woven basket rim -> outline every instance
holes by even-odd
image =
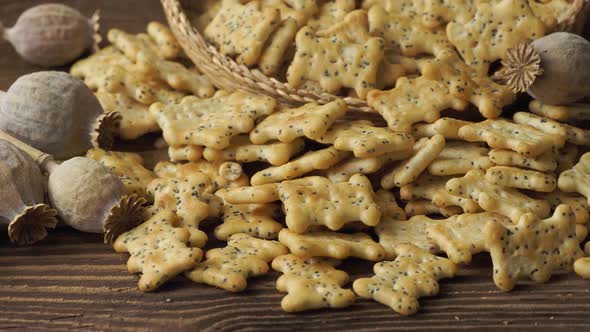
[[[374,112],[368,105],[366,101],[358,98],[338,96],[325,92],[319,94],[309,90],[293,88],[286,83],[265,75],[259,70],[255,68],[251,69],[238,63],[230,57],[220,53],[216,47],[208,43],[202,34],[191,23],[180,0],[161,0],[162,5],[171,29],[188,56],[203,73],[209,77],[213,84],[220,88],[231,90],[241,89],[256,93],[266,94],[275,97],[278,101],[288,105],[298,105],[310,102],[317,102],[323,105],[336,99],[343,99],[352,111]],[[575,5],[568,17],[564,18],[557,27],[557,31],[573,31],[581,29],[590,14],[590,0],[573,0]]]

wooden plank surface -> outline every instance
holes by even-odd
[[[280,309],[281,294],[275,290],[276,273],[250,281],[250,288],[244,293],[232,294],[178,277],[155,293],[144,294],[136,290],[137,277],[126,272],[126,255],[115,254],[112,249],[102,243],[99,237],[60,228],[39,244],[28,248],[16,248],[9,243],[5,233],[0,233],[0,331],[82,330],[87,331],[249,331],[260,330],[271,331],[304,330],[342,331],[347,330],[420,331],[432,329],[451,330],[528,330],[567,331],[590,330],[590,283],[572,275],[558,275],[545,285],[523,284],[509,294],[502,293],[492,283],[489,256],[479,255],[471,267],[462,269],[459,277],[441,282],[441,295],[422,300],[419,314],[409,317],[401,317],[382,305],[361,299],[350,308],[343,310],[323,310],[296,315],[283,313]],[[114,26],[131,31],[141,31],[149,20],[164,18],[157,0],[125,0],[91,1],[63,1],[90,15],[98,6],[102,9],[105,28]],[[39,69],[22,62],[8,44],[0,44],[0,89],[5,89],[19,76]],[[33,5],[44,1],[0,0],[0,19],[7,25],[12,25],[19,13]],[[349,261],[343,266],[353,278],[370,275],[371,264],[359,261]]]

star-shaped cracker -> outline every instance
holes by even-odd
[[[473,0],[424,0],[421,8],[422,22],[423,25],[431,28],[439,26],[449,22],[453,22],[466,23],[473,18],[476,9]]]
[[[279,166],[287,163],[293,156],[298,154],[304,150],[305,142],[301,139],[297,139],[289,143],[276,142],[272,142],[260,145],[251,143],[247,135],[241,135],[233,138],[229,147],[223,150],[218,150],[206,147],[203,151],[203,157],[209,161],[236,161],[242,163],[248,163],[258,161],[267,162],[274,166]]]
[[[492,149],[488,154],[490,159],[494,164],[504,166],[510,166],[519,167],[536,170],[542,172],[552,172],[556,170],[558,162],[554,151],[549,151],[536,157],[526,157],[516,152],[510,150],[496,149]]]
[[[459,131],[459,136],[465,140],[472,142],[485,142],[491,147],[497,149],[506,149],[515,151],[524,156],[531,157],[538,156],[548,151],[560,148],[564,143],[562,137],[547,133],[528,125],[517,124],[513,122],[503,119],[495,119],[467,125],[462,127]]]
[[[203,147],[194,145],[184,145],[180,146],[168,146],[168,157],[171,162],[180,162],[184,161],[197,162],[201,160],[203,156]]]
[[[590,204],[590,153],[585,153],[580,159],[578,163],[571,169],[563,172],[559,177],[558,182],[558,186],[561,191],[568,192],[576,192],[586,197]]]
[[[243,204],[233,205],[225,203],[222,212],[223,223],[215,228],[215,237],[220,240],[226,240],[234,234],[240,233],[244,233],[257,238],[266,239],[276,239],[283,226],[282,224],[276,221],[281,214],[280,209],[277,205],[267,204]]]
[[[317,176],[282,182],[279,186],[279,196],[284,205],[287,225],[290,229],[298,233],[304,232],[311,226],[325,226],[332,230],[340,230],[347,222],[360,221],[366,225],[371,226],[376,226],[380,222],[381,213],[374,199],[374,194],[370,181],[364,176],[356,173],[348,182],[340,183],[334,183],[325,178]]]
[[[427,233],[432,242],[437,245],[440,249],[446,253],[448,258],[454,263],[459,264],[470,264],[473,255],[487,250],[487,238],[483,231],[488,222],[496,222],[502,225],[510,225],[511,221],[506,217],[495,213],[485,212],[477,214],[462,214],[443,223],[439,223],[427,229]]]
[[[415,182],[401,187],[400,190],[400,197],[404,200],[409,201],[422,199],[431,201],[435,205],[441,207],[458,206],[462,208],[465,213],[475,213],[481,211],[481,209],[477,203],[472,199],[451,195],[446,189],[446,183],[453,177],[439,176],[434,176],[427,174],[423,174]]]
[[[420,54],[431,54],[436,55],[445,50],[451,49],[452,47],[448,40],[444,29],[440,27],[428,28],[421,24],[421,20],[419,16],[406,13],[403,11],[391,10],[387,10],[380,5],[374,5],[368,10],[369,28],[372,35],[382,37],[385,41],[386,47],[396,50],[407,56],[416,56]]]
[[[406,215],[404,210],[399,206],[395,197],[392,192],[382,189],[381,189],[376,192],[376,201],[382,214],[382,218],[390,218],[396,220],[406,220]]]
[[[186,228],[190,231],[190,242],[192,246],[198,247],[202,247],[206,244],[207,236],[203,231],[199,230],[200,223],[209,216],[209,206],[206,202],[211,196],[211,178],[205,174],[201,173],[195,173],[186,178],[170,179],[157,179],[153,181],[148,185],[147,189],[154,197],[154,211],[167,210],[171,210],[177,214],[179,225]]]
[[[338,123],[333,126],[323,135],[316,140],[323,144],[333,144],[336,149],[346,151],[353,151],[356,157],[361,158],[377,157],[386,154],[397,152],[405,153],[412,150],[415,142],[411,135],[404,133],[397,133],[392,131],[388,128],[378,127],[374,126],[370,121],[364,120]]]
[[[334,0],[332,1],[326,1],[322,3],[319,7],[319,12],[317,13],[309,20],[307,25],[311,27],[314,31],[320,31],[331,27],[341,21],[347,14],[355,9],[356,5],[355,0]]]
[[[176,164],[168,162],[159,162],[154,169],[154,171],[158,177],[172,179],[177,178],[181,179],[186,178],[198,173],[203,173],[207,175],[211,178],[212,183],[211,194],[221,189],[247,186],[249,184],[249,180],[246,174],[242,174],[238,179],[228,179],[221,174],[220,169],[223,162],[210,162],[202,160],[195,162],[191,162],[184,164]]]
[[[316,258],[301,258],[291,254],[276,257],[272,263],[273,269],[284,274],[277,280],[277,290],[288,293],[281,301],[281,306],[284,311],[289,312],[299,312],[309,310],[324,308],[341,308],[350,306],[354,301],[356,297],[352,290],[342,288],[343,285],[347,283],[349,278],[346,272],[338,270],[328,263]]]
[[[456,97],[470,102],[478,108],[481,114],[488,118],[497,118],[502,112],[503,107],[512,103],[515,99],[516,95],[511,91],[509,87],[495,83],[487,74],[481,74],[473,68],[465,64],[458,54],[453,50],[446,50],[438,55],[435,59],[421,62],[421,71],[424,76],[430,79],[436,80],[447,85],[450,93]]]
[[[282,21],[270,38],[266,46],[259,59],[258,64],[259,69],[267,76],[275,76],[283,74],[285,65],[287,63],[291,53],[293,45],[298,28],[296,20],[292,18],[289,18]]]
[[[440,119],[440,113],[445,110],[450,108],[458,110],[464,110],[467,105],[467,102],[450,94],[448,89],[445,84],[425,77],[420,77],[412,79],[403,77],[398,80],[394,89],[387,91],[374,90],[369,93],[367,97],[367,101],[370,106],[382,115],[387,122],[389,127],[396,132],[403,132],[407,133],[411,132],[412,125],[419,122],[425,122],[432,123]]]
[[[337,93],[342,87],[352,88],[360,98],[365,98],[368,92],[377,86],[377,72],[384,57],[383,42],[382,38],[371,38],[364,43],[353,43],[337,36],[329,37],[318,37],[311,27],[306,26],[297,33],[296,40],[297,50],[293,61],[289,67],[287,75],[287,80],[290,86],[298,88],[307,80],[317,81],[324,90],[329,93]]]
[[[311,151],[306,153],[300,157],[280,166],[274,166],[260,171],[253,175],[251,181],[252,185],[262,185],[270,183],[275,183],[300,177],[315,170],[326,170],[348,157],[352,153],[345,151],[339,151],[332,147],[315,151]]]
[[[120,93],[111,93],[104,91],[98,91],[95,95],[100,103],[105,113],[117,112],[121,117],[120,124],[118,130],[118,136],[125,140],[134,140],[148,133],[154,132],[158,132],[160,129],[157,123],[149,113],[149,106],[138,102],[124,94]]]
[[[547,0],[545,1],[527,1],[530,7],[535,16],[539,18],[546,26],[549,30],[553,30],[563,24],[568,25],[570,21],[579,9],[580,3],[579,1],[563,0]]]
[[[324,105],[320,105],[316,103],[309,103],[301,107],[292,109],[285,108],[272,114],[260,122],[250,134],[250,139],[253,144],[263,144],[272,140],[278,140],[285,143],[290,143],[300,137],[306,137],[312,139],[317,139],[323,135],[332,125],[337,120],[345,115],[347,108],[345,101],[339,99]]]
[[[185,273],[188,278],[197,283],[203,283],[233,292],[239,292],[246,289],[248,278],[265,274],[269,271],[268,263],[272,261],[276,257],[287,254],[288,250],[280,242],[258,239],[242,233],[230,236],[227,247],[209,250],[206,254],[206,260],[196,265],[195,268]]]
[[[372,240],[370,236],[364,233],[360,233],[348,234],[329,231],[314,231],[303,234],[299,234],[287,229],[282,229],[279,234],[279,241],[290,249],[291,253],[300,257],[328,257],[338,259],[344,259],[350,257],[356,257],[362,259],[373,261],[381,261],[385,256],[385,251],[383,247]]]
[[[263,8],[275,8],[279,10],[281,19],[286,20],[290,18],[296,21],[298,27],[304,26],[311,17],[318,13],[319,9],[316,0],[262,0],[261,3]]]
[[[566,193],[559,190],[556,190],[550,193],[541,193],[537,194],[537,198],[547,200],[551,206],[552,209],[556,209],[559,205],[564,204],[569,205],[572,209],[574,213],[577,224],[585,225],[590,219],[590,209],[588,205],[587,200],[585,197],[576,194]]]
[[[447,190],[450,194],[471,199],[478,203],[485,211],[498,213],[508,217],[514,222],[517,222],[521,216],[527,213],[532,213],[542,218],[549,214],[550,206],[546,201],[534,199],[512,188],[504,187],[493,184],[487,180],[483,171],[479,170],[471,170],[463,178],[455,178],[448,181],[446,185]]]
[[[157,46],[158,52],[161,57],[168,60],[175,59],[179,57],[184,55],[183,52],[182,47],[176,39],[173,33],[170,28],[166,25],[156,21],[153,21],[148,24],[146,29],[148,34]]]
[[[497,222],[491,222],[485,227],[484,231],[492,259],[494,271],[494,281],[499,288],[504,291],[509,291],[513,289],[517,281],[524,278],[530,279],[536,282],[546,282],[556,270],[566,270],[571,271],[575,260],[583,256],[575,232],[575,217],[570,207],[566,205],[561,205],[556,210],[552,217],[542,220],[531,214],[526,214],[514,225],[507,225]]]
[[[379,242],[385,250],[388,258],[392,259],[396,257],[396,253],[395,248],[402,244],[410,244],[431,253],[436,253],[440,251],[438,247],[428,235],[428,229],[436,225],[454,220],[457,216],[442,220],[429,218],[424,215],[417,215],[407,220],[398,220],[390,217],[386,217],[375,227],[375,231],[379,238]]]
[[[447,25],[447,35],[452,44],[456,47],[467,64],[477,69],[479,73],[483,74],[487,73],[490,64],[495,61],[504,57],[507,50],[522,42],[539,38],[544,36],[546,32],[546,27],[532,12],[526,0],[502,0],[496,3],[478,2],[475,16],[470,20],[464,23],[452,22]]]
[[[412,156],[413,151],[396,152],[385,154],[378,157],[362,158],[358,158],[354,157],[339,163],[325,171],[323,174],[334,182],[344,182],[349,180],[351,176],[358,173],[367,175],[368,174],[372,174],[380,170],[384,166],[394,161],[404,160]]]
[[[467,121],[446,117],[444,117],[439,119],[432,123],[421,123],[415,124],[412,128],[412,134],[415,138],[432,137],[439,134],[443,136],[448,140],[461,140],[458,133],[460,128],[464,126],[473,123]]]
[[[114,244],[114,249],[118,252],[130,252],[130,257],[127,264],[130,273],[142,273],[138,286],[141,291],[153,291],[170,279],[196,265],[203,258],[201,249],[187,247],[190,235],[188,230],[181,228],[176,228],[177,222],[175,214],[168,210],[162,210],[147,221],[134,229],[119,236]]]
[[[265,43],[276,28],[280,21],[280,13],[278,9],[274,8],[263,8],[259,0],[250,1],[244,5],[240,4],[240,0],[223,0],[222,7],[212,21],[206,28],[204,32],[205,37],[214,44],[219,47],[220,53],[230,56],[238,56],[238,62],[247,66],[251,66],[255,65],[263,49]]]
[[[97,161],[109,169],[120,178],[124,185],[128,195],[137,194],[141,197],[150,198],[145,189],[150,182],[156,178],[154,173],[146,169],[143,165],[143,159],[139,154],[127,152],[122,152],[106,151],[99,148],[93,148],[87,152],[86,157]]]
[[[349,13],[340,21],[327,28],[317,31],[317,35],[320,37],[337,37],[338,39],[360,44],[367,42],[372,37],[369,32],[368,17],[366,10],[356,10]]]
[[[180,103],[167,105],[160,103],[156,103],[150,107],[150,112],[162,129],[164,138],[170,146],[188,145],[199,145],[219,149],[227,148],[231,143],[231,138],[240,134],[248,133],[254,128],[255,120],[274,111],[277,102],[270,97],[253,95],[242,91],[231,92],[219,91],[212,98],[202,99],[192,96],[185,97]]]
[[[465,174],[472,169],[477,169],[486,170],[494,165],[488,156],[489,150],[487,147],[483,147],[480,143],[472,143],[461,141],[451,141],[446,143],[444,148],[436,159],[429,165],[428,170],[430,174],[438,176],[459,175]]]
[[[410,315],[417,312],[419,305],[418,301],[420,297],[436,295],[439,291],[439,285],[437,281],[444,278],[452,278],[457,272],[458,268],[450,260],[435,256],[413,245],[404,244],[398,246],[395,250],[397,257],[394,261],[376,263],[374,267],[375,276],[368,278],[362,278],[354,281],[353,286],[355,293],[364,298],[369,298],[388,306],[393,310],[403,315]]]

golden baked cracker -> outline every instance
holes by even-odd
[[[296,44],[297,50],[293,61],[289,67],[287,75],[287,80],[290,86],[297,88],[301,86],[305,80],[317,81],[325,92],[334,93],[344,87],[354,89],[359,98],[365,98],[370,90],[376,88],[378,68],[384,57],[383,46],[383,40],[379,38],[371,38],[364,43],[354,43],[336,36],[330,38],[317,36],[311,27],[307,26],[299,31],[296,36]]]
[[[150,22],[147,26],[147,32],[157,46],[158,52],[161,57],[165,59],[175,59],[180,57],[183,53],[182,48],[178,42],[170,29],[165,25],[159,22]]]
[[[574,261],[583,256],[575,232],[575,220],[574,215],[570,207],[566,205],[560,205],[556,210],[552,217],[543,220],[532,214],[524,214],[516,225],[504,225],[497,222],[490,222],[484,229],[484,233],[487,238],[487,245],[491,255],[494,268],[494,281],[499,288],[504,291],[511,291],[519,279],[527,278],[539,283],[546,282],[556,270],[572,270]]]
[[[185,97],[180,103],[168,105],[156,103],[150,107],[150,112],[162,129],[164,138],[170,146],[189,145],[197,145],[220,149],[230,147],[230,139],[240,134],[248,133],[254,128],[255,120],[262,116],[272,114],[276,105],[276,101],[270,97],[253,95],[242,91],[238,91],[231,93],[219,90],[212,98],[202,99],[192,96]]]
[[[487,180],[484,172],[480,170],[471,170],[462,178],[457,178],[449,180],[446,185],[447,191],[452,194],[460,197],[472,199],[478,203],[484,211],[498,213],[508,217],[516,223],[523,214],[532,213],[542,218],[549,214],[550,206],[546,201],[534,199],[523,194],[514,189],[495,185]]]
[[[590,204],[590,153],[585,153],[579,160],[579,161],[571,170],[567,170],[560,174],[558,181],[558,186],[561,191],[566,192],[576,192],[586,197]]]
[[[528,3],[534,15],[540,19],[546,26],[549,30],[553,30],[560,24],[570,22],[572,18],[576,13],[580,4],[580,1],[574,0],[544,0],[540,1],[536,0],[529,0]]]
[[[543,23],[534,16],[526,0],[502,0],[496,3],[478,2],[477,11],[472,19],[464,23],[450,22],[446,29],[449,40],[457,49],[467,64],[476,68],[479,73],[486,74],[491,63],[504,57],[507,50],[522,42],[539,38],[545,35],[546,29]]]
[[[150,182],[156,178],[156,174],[146,169],[143,165],[143,159],[139,154],[128,152],[122,152],[106,151],[99,148],[94,148],[87,151],[86,157],[97,161],[109,169],[120,178],[124,185],[128,195],[136,194],[151,201],[150,196],[146,191],[146,188]]]
[[[278,9],[274,8],[263,8],[258,0],[250,1],[244,5],[240,4],[240,0],[223,0],[222,7],[210,24],[204,29],[204,36],[211,42],[218,47],[221,53],[230,56],[237,56],[237,61],[241,64],[248,66],[255,65],[261,54],[265,43],[277,27],[280,22],[280,13]]]
[[[378,206],[375,202],[373,190],[369,181],[365,176],[356,173],[348,182],[340,183],[334,183],[323,177],[311,177],[290,181],[285,181],[279,185],[279,195],[284,206],[286,217],[286,223],[289,229],[298,233],[303,233],[311,226],[325,226],[331,230],[340,230],[345,224],[355,221],[360,221],[366,225],[371,226],[376,226],[380,222],[381,213]]]
[[[298,30],[298,25],[295,19],[290,18],[282,21],[279,25],[274,33],[270,37],[258,61],[258,66],[263,73],[268,76],[273,76],[277,75],[283,64],[285,55],[295,39],[296,34]]]
[[[348,157],[352,153],[345,151],[337,151],[334,147],[330,147],[321,150],[308,152],[301,156],[281,166],[273,166],[255,173],[250,180],[253,185],[261,185],[270,183],[274,183],[297,178],[316,170],[326,170]]]
[[[299,234],[288,229],[282,229],[279,234],[279,241],[288,248],[292,254],[301,257],[328,257],[338,259],[344,259],[350,257],[354,257],[371,261],[381,261],[385,256],[385,251],[382,246],[372,240],[370,236],[364,233],[360,233],[348,234],[329,231],[314,231],[303,234]]]
[[[529,109],[532,113],[551,119],[562,122],[586,121],[590,120],[590,110],[587,104],[576,103],[566,106],[548,105],[536,100],[534,100],[529,103]]]
[[[516,152],[510,150],[492,149],[489,153],[489,158],[494,164],[502,166],[510,166],[526,168],[543,172],[553,172],[557,167],[557,162],[555,154],[553,151],[546,152],[536,157],[526,157]]]
[[[382,167],[391,162],[400,160],[404,160],[412,156],[413,151],[405,151],[402,153],[398,152],[382,155],[378,157],[364,158],[352,158],[344,161],[326,170],[323,174],[334,182],[341,182],[348,181],[352,175],[359,173],[365,175],[374,173],[380,170]]]
[[[460,128],[464,126],[473,123],[471,122],[452,118],[444,117],[439,119],[432,123],[419,123],[415,124],[412,128],[412,134],[415,138],[432,137],[438,134],[442,135],[448,140],[460,140],[461,138],[458,133]]]
[[[528,125],[520,125],[504,119],[494,119],[468,125],[462,127],[459,131],[459,135],[464,139],[471,142],[485,142],[491,147],[497,149],[507,149],[515,151],[524,156],[531,157],[535,157],[553,149],[563,146],[564,142],[561,137],[544,132]]]
[[[448,222],[458,216],[453,216],[446,219],[432,219],[422,215],[412,216],[408,221],[385,218],[375,227],[375,231],[379,239],[379,244],[381,244],[385,250],[389,259],[396,258],[395,248],[402,244],[410,244],[432,253],[438,253],[439,249],[429,236],[427,230],[431,227],[438,224]]]
[[[453,195],[447,192],[446,187],[446,183],[453,177],[447,177],[435,176],[424,174],[417,179],[414,183],[403,185],[400,189],[400,197],[404,200],[408,201],[421,200],[430,200],[434,205],[442,207],[460,206],[465,213],[475,213],[482,210],[474,200]]]
[[[478,169],[485,170],[493,166],[493,164],[488,155],[489,149],[480,145],[479,143],[472,143],[461,141],[452,141],[447,143],[437,158],[427,167],[430,174],[438,176],[459,175],[465,174],[472,169]]]
[[[226,241],[231,236],[238,233],[244,233],[257,238],[266,239],[277,239],[279,233],[283,227],[280,223],[276,221],[277,217],[281,214],[280,208],[276,205],[266,204],[237,204],[239,205],[224,204],[222,216],[223,223],[215,228],[214,234],[217,239]]]
[[[364,298],[372,299],[385,305],[402,315],[410,315],[417,312],[419,307],[418,298],[426,296],[435,296],[439,291],[438,280],[453,277],[458,271],[457,266],[447,259],[435,256],[411,244],[403,244],[394,249],[398,257],[393,261],[376,263],[373,269],[376,276],[369,278],[361,278],[354,281],[353,286],[355,293]]]
[[[404,133],[395,133],[388,128],[376,127],[371,121],[363,120],[337,123],[316,140],[323,144],[332,144],[336,149],[344,151],[352,151],[356,157],[361,158],[377,157],[386,154],[395,152],[404,153],[411,151],[414,144],[414,139],[411,135]]]
[[[488,169],[485,176],[487,182],[500,186],[523,189],[547,193],[555,190],[557,186],[557,180],[553,174],[549,174],[536,171],[523,169],[515,167],[503,166],[495,166]]]
[[[289,293],[281,300],[281,308],[287,312],[299,312],[309,310],[324,308],[341,308],[350,306],[354,301],[356,296],[352,290],[348,289],[343,289],[342,286],[348,282],[349,278],[346,272],[336,269],[330,264],[323,260],[315,258],[301,258],[291,254],[276,257],[272,263],[273,269],[284,274],[277,281],[277,291]]]
[[[575,234],[576,238],[579,243],[583,243],[587,237],[589,233],[589,231],[587,225],[583,224],[576,224],[575,227]]]
[[[325,1],[321,4],[320,4],[318,13],[311,17],[307,23],[313,30],[320,31],[331,27],[335,24],[343,20],[346,15],[347,14],[355,9],[356,5],[355,0],[331,0]]]
[[[219,167],[219,175],[220,175],[224,178],[229,181],[235,181],[241,178],[244,173],[242,166],[239,163],[228,161],[227,162],[223,162]]]
[[[438,156],[445,146],[445,138],[441,135],[436,135],[428,140],[421,148],[416,151],[412,157],[395,168],[391,171],[385,174],[381,180],[381,186],[387,190],[396,186],[399,187],[414,182],[428,167]]]
[[[473,68],[465,64],[455,50],[446,50],[438,54],[434,60],[420,61],[418,62],[421,69],[422,75],[430,79],[436,80],[447,85],[450,93],[454,96],[470,102],[477,107],[481,114],[487,118],[496,118],[500,116],[503,107],[514,102],[516,95],[509,87],[495,83],[486,73],[479,73]]]
[[[280,200],[278,188],[279,184],[277,183],[270,183],[264,185],[239,187],[229,188],[217,191],[216,194],[226,202],[232,204],[260,204],[271,203]]]
[[[300,137],[306,137],[312,139],[317,139],[323,135],[332,125],[337,120],[345,115],[347,108],[346,104],[343,100],[339,99],[324,105],[320,105],[314,102],[306,104],[301,107],[292,109],[286,108],[280,110],[272,114],[260,122],[253,130],[250,134],[250,139],[253,144],[262,144],[275,139],[285,143],[290,143]]]
[[[399,78],[410,75],[410,73],[402,64],[396,63],[391,63],[387,57],[386,57],[381,64],[377,76],[377,90],[385,90],[394,88],[396,83]]]
[[[195,68],[189,69],[179,63],[161,59],[155,54],[142,50],[137,55],[137,65],[140,71],[151,76],[157,77],[175,89],[182,92],[191,93],[196,96],[204,98],[214,95],[215,89],[208,77],[202,74]]]
[[[552,209],[556,209],[560,205],[565,204],[570,206],[575,216],[576,224],[586,224],[590,219],[590,209],[587,202],[586,198],[577,194],[565,193],[559,190],[556,190],[550,193],[539,193],[535,196],[540,199],[544,199],[550,203]]]
[[[200,0],[198,1],[192,1],[188,3],[190,9],[194,10],[197,14],[193,17],[191,17],[192,24],[196,27],[198,31],[202,33],[205,29],[213,20],[217,15],[221,9],[224,1],[216,0]]]
[[[364,10],[354,10],[346,15],[341,21],[335,23],[331,26],[317,31],[317,36],[330,38],[331,37],[336,38],[354,43],[361,44],[367,42],[370,38],[367,12]]]
[[[557,168],[556,172],[559,174],[569,169],[573,168],[576,163],[578,162],[579,150],[577,146],[572,144],[567,144],[561,149],[560,149],[556,155],[557,161]]]
[[[474,17],[476,8],[473,0],[424,0],[422,9],[420,13],[422,17],[422,24],[427,27],[436,27],[451,22],[466,23]]]
[[[136,35],[128,33],[122,30],[114,28],[108,31],[107,36],[108,41],[111,42],[113,46],[121,52],[132,62],[136,63],[138,53],[142,51],[148,51],[155,54],[160,57],[165,58],[164,53],[165,51],[158,45],[154,41],[148,34],[142,33]]]
[[[206,260],[196,265],[192,270],[185,272],[185,276],[196,283],[203,283],[233,292],[239,292],[246,289],[248,278],[266,274],[269,270],[268,263],[277,257],[288,253],[287,249],[277,241],[272,241],[254,238],[246,234],[237,233],[231,236],[228,240],[227,246],[223,248],[212,249],[206,252]]]
[[[369,28],[372,35],[382,37],[385,41],[386,47],[398,50],[401,54],[409,56],[416,56],[423,53],[436,55],[441,52],[452,48],[447,37],[444,29],[439,27],[429,28],[422,25],[420,18],[416,15],[408,15],[402,11],[392,10],[387,10],[380,5],[374,5],[368,9]]]
[[[583,258],[578,258],[574,263],[573,267],[576,274],[585,279],[590,279],[590,257],[581,257]]]
[[[416,200],[408,202],[404,208],[405,213],[409,217],[435,215],[440,215],[446,218],[462,214],[464,213],[462,208],[458,206],[454,206],[442,207],[437,206],[429,200]]]
[[[169,210],[174,212],[178,217],[178,225],[189,230],[190,234],[190,242],[191,246],[202,248],[206,243],[208,238],[206,234],[199,229],[199,224],[209,216],[209,205],[207,202],[211,200],[212,196],[211,192],[212,182],[210,177],[203,173],[194,173],[187,177],[174,179],[154,179],[147,187],[148,192],[154,196],[154,206],[150,209],[156,213],[163,210]]]
[[[157,123],[150,114],[149,110],[149,106],[138,102],[124,94],[120,93],[112,93],[104,91],[97,91],[95,95],[100,103],[105,113],[117,112],[122,117],[118,129],[118,135],[121,139],[128,140],[134,140],[148,133],[154,132],[158,132],[160,129]]]
[[[170,146],[168,149],[168,155],[171,162],[175,162],[186,161],[195,162],[201,160],[204,151],[203,147],[194,145],[184,145],[180,146]]]
[[[142,291],[153,291],[170,279],[196,265],[202,259],[202,251],[197,248],[188,248],[187,244],[190,235],[188,230],[181,228],[176,228],[177,222],[175,214],[168,210],[162,210],[147,221],[132,230],[120,235],[114,243],[114,249],[118,252],[129,252],[130,256],[127,266],[130,273],[142,273],[137,287]]]
[[[381,189],[376,192],[376,201],[382,214],[382,217],[386,217],[391,218],[397,220],[406,220],[406,216],[405,212],[398,204],[394,195],[389,191]]]
[[[557,136],[560,140],[564,140],[567,135],[567,133],[564,125],[550,119],[544,118],[528,112],[516,112],[513,117],[513,121],[518,124],[531,126],[543,132]]]
[[[274,166],[278,166],[286,164],[295,155],[300,153],[304,150],[305,142],[301,139],[297,139],[289,143],[273,142],[262,145],[252,144],[247,135],[241,135],[233,138],[229,147],[223,150],[218,150],[211,148],[205,148],[203,151],[203,156],[206,160],[213,161],[237,161],[243,163],[248,163],[258,161],[267,162]]]
[[[184,164],[176,164],[169,162],[159,162],[154,169],[154,173],[161,178],[175,179],[176,178],[181,179],[189,177],[194,174],[199,173],[203,173],[209,176],[212,181],[212,188],[211,192],[213,193],[221,189],[241,187],[249,185],[249,180],[247,174],[242,174],[238,179],[232,180],[225,177],[220,173],[221,162],[210,162],[202,160],[195,162],[191,162]]]
[[[387,91],[373,90],[367,96],[367,101],[370,106],[382,115],[387,122],[389,127],[396,132],[411,132],[411,126],[416,123],[423,122],[432,123],[440,119],[440,113],[445,110],[451,108],[458,110],[464,110],[467,104],[464,100],[455,97],[450,94],[446,86],[440,82],[421,77],[413,79],[403,77],[398,80],[394,89]]]
[[[304,26],[311,17],[316,14],[319,10],[316,0],[262,0],[261,4],[263,8],[275,8],[279,10],[281,19],[284,20],[294,20],[296,24],[296,28]]]
[[[506,217],[495,213],[485,212],[476,214],[464,214],[459,216],[444,223],[437,224],[427,230],[429,237],[440,249],[446,253],[449,260],[456,264],[470,264],[473,255],[487,250],[487,238],[483,231],[488,222],[492,221],[504,225],[508,225],[512,222]]]

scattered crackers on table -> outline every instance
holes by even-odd
[[[287,312],[350,307],[357,298],[374,300],[405,316],[418,311],[418,298],[439,293],[439,279],[451,278],[477,254],[490,253],[493,262],[489,269],[498,288],[508,292],[523,278],[543,283],[560,270],[573,271],[590,280],[590,260],[580,248],[588,234],[590,187],[590,133],[583,126],[590,118],[588,104],[547,105],[535,100],[509,117],[502,111],[518,97],[506,86],[492,80],[494,65],[510,47],[552,32],[571,8],[562,1],[497,0],[489,3],[480,1],[276,0],[188,0],[191,22],[217,50],[247,67],[293,86],[342,97],[325,103],[308,101],[297,105],[281,105],[271,97],[250,92],[216,90],[211,81],[190,63],[170,29],[161,23],[151,22],[144,33],[132,34],[114,28],[108,34],[109,46],[75,64],[70,70],[93,90],[106,112],[120,113],[119,139],[130,140],[161,133],[169,156],[151,169],[144,167],[142,158],[134,153],[91,149],[86,156],[104,164],[120,177],[130,193],[138,193],[150,202],[143,224],[121,235],[114,244],[116,252],[129,252],[128,272],[141,274],[138,286],[141,291],[153,291],[178,275],[235,293],[247,289],[249,279],[275,271],[276,289],[286,294],[279,305]],[[349,258],[374,262],[373,277],[359,278],[359,271],[346,271]],[[368,116],[347,111],[348,96],[365,99],[373,112]]]

